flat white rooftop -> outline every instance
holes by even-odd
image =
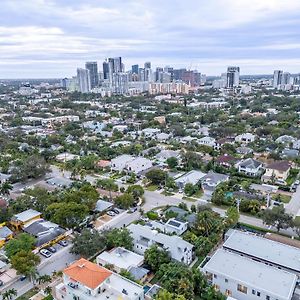
[[[256,291],[264,291],[267,295],[284,299],[291,299],[292,295],[293,295],[297,279],[296,275],[265,264],[240,255],[223,249],[219,249],[215,253],[203,268],[206,271],[216,274],[224,275],[230,282],[230,279],[238,283],[243,284],[249,288],[253,287]]]
[[[300,273],[300,249],[281,243],[267,239],[263,237],[257,235],[236,230],[233,230],[231,234],[228,238],[223,245],[224,248],[233,250],[266,261]]]
[[[105,251],[100,254],[97,258],[97,262],[101,262],[101,261],[106,263],[115,265],[116,267],[128,270],[131,266],[135,266],[136,267],[142,264],[144,260],[144,256],[135,253],[126,249],[119,247],[109,251]]]

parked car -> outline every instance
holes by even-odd
[[[115,208],[110,210],[112,211],[116,214],[119,214],[121,212]]]
[[[55,247],[51,246],[46,249],[53,253],[55,253],[57,251]]]
[[[50,251],[46,249],[41,249],[40,252],[41,255],[47,258],[51,257],[51,255],[52,255]]]
[[[27,277],[24,275],[23,274],[20,278],[20,281],[22,281],[26,280]]]
[[[115,216],[116,215],[113,211],[109,211],[108,210],[107,215],[111,216]]]
[[[66,247],[68,244],[69,243],[65,240],[61,240],[57,243],[60,245],[64,247]]]
[[[136,212],[137,211],[137,207],[132,207],[134,208],[130,208],[129,211],[131,213]]]
[[[4,285],[4,283],[1,279],[0,282],[0,287]]]

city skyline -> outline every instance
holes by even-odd
[[[284,69],[291,73],[298,73],[300,69],[299,38],[299,17],[300,1],[294,0],[287,4],[280,0],[252,1],[249,8],[249,1],[225,0],[216,0],[208,3],[201,1],[165,1],[161,3],[154,1],[100,1],[77,1],[75,4],[68,0],[59,1],[29,0],[25,2],[3,0],[1,4],[0,49],[0,78],[59,78],[73,75],[77,67],[84,67],[85,62],[97,61],[100,65],[105,57],[123,56],[127,71],[135,64],[143,65],[147,61],[151,61],[153,67],[169,65],[178,68],[198,69],[202,73],[219,76],[227,66],[238,65],[242,70],[241,74],[272,74],[275,69]]]

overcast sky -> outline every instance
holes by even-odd
[[[226,69],[227,65],[237,65],[241,67],[241,74],[265,74],[272,73],[274,69],[282,69],[293,73],[300,72],[300,0],[149,0],[0,0],[0,78],[24,78],[59,77],[70,76],[76,73],[76,68],[84,66],[84,61],[95,60],[102,63],[105,57],[122,56],[127,70],[134,63],[142,64],[146,61],[151,61],[153,66],[166,65],[196,69],[208,75],[218,75]]]

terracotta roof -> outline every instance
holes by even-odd
[[[75,281],[80,283],[89,288],[93,289],[97,288],[100,284],[112,274],[112,272],[93,263],[85,259],[82,258],[75,262],[63,271],[64,273],[65,274]]]
[[[216,160],[217,162],[222,163],[231,163],[231,162],[233,163],[238,160],[234,157],[230,155],[226,154],[225,155],[219,156]]]

